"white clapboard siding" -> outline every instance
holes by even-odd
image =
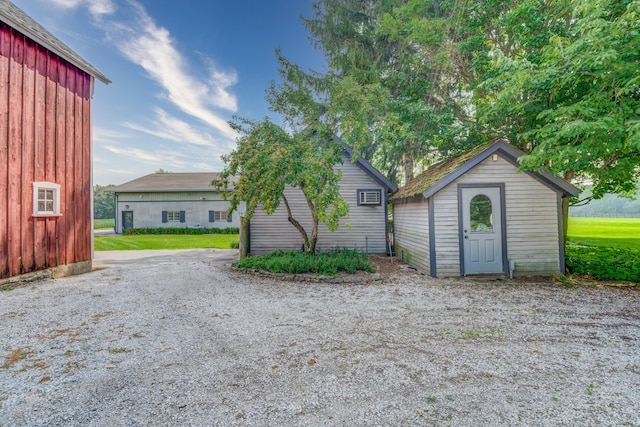
[[[526,173],[518,173],[514,165],[500,157],[495,161],[488,158],[454,181],[434,196],[435,213],[437,275],[440,277],[460,275],[457,185],[461,183],[466,184],[488,184],[505,183],[505,189],[507,248],[507,258],[516,262],[515,275],[551,274],[560,272],[559,256],[558,211],[558,197],[554,191]]]
[[[189,228],[193,227],[214,228],[240,227],[239,215],[236,211],[232,215],[232,221],[219,221],[209,222],[209,211],[228,211],[230,202],[222,200],[220,192],[211,192],[151,192],[129,193],[119,193],[116,209],[116,224],[115,229],[120,233],[122,229],[122,211],[133,211],[133,228]],[[162,222],[162,211],[185,211],[185,222]]]
[[[429,230],[428,215],[428,204],[426,200],[421,201],[395,204],[393,208],[395,254],[409,264],[423,271],[430,272]]]
[[[323,223],[319,224],[317,249],[324,250],[336,247],[356,248],[371,253],[386,253],[386,247],[386,190],[357,164],[352,163],[346,155],[343,164],[335,167],[343,171],[340,186],[340,193],[349,205],[349,214],[341,219],[339,228],[334,232],[329,231]],[[288,221],[286,209],[282,203],[273,215],[268,215],[259,208],[250,221],[250,254],[264,254],[279,250],[301,250],[303,240],[297,229]],[[299,221],[310,236],[311,230],[311,214],[301,191],[297,188],[287,188],[285,194],[292,209],[293,217]],[[382,203],[378,206],[357,206],[357,190],[381,190]]]

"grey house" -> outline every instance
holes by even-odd
[[[395,252],[409,264],[435,277],[460,276],[471,274],[485,274],[548,275],[564,272],[564,253],[562,211],[562,198],[576,196],[579,192],[578,188],[547,172],[518,172],[518,159],[523,153],[502,139],[494,143],[478,147],[458,157],[433,166],[390,197],[393,207]]]
[[[212,180],[217,179],[217,173],[154,173],[128,182],[110,189],[115,195],[115,232],[119,233],[128,228],[188,228],[192,227],[215,228],[239,227],[240,221],[238,213],[226,214],[230,203],[222,199],[222,191],[218,190],[210,184]]]
[[[357,158],[356,162],[351,161],[353,152],[346,148],[343,158],[343,163],[335,166],[343,172],[340,184],[340,193],[349,205],[349,214],[341,219],[339,229],[333,232],[329,231],[323,224],[319,225],[317,249],[324,250],[336,247],[356,248],[369,253],[385,253],[387,249],[387,214],[388,194],[396,190],[396,186],[362,158]],[[249,223],[249,242],[248,253],[253,254],[264,254],[279,250],[300,250],[303,244],[300,234],[288,220],[286,209],[282,204],[271,216],[258,208]],[[311,231],[311,216],[300,188],[286,188],[285,193],[291,207],[293,216],[301,222],[307,231]]]

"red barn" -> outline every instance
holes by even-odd
[[[50,268],[59,275],[84,272],[91,269],[92,247],[92,203],[91,100],[95,78],[108,85],[108,79],[49,32],[9,1],[0,0],[0,279]]]

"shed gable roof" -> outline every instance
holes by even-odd
[[[218,173],[212,172],[207,173],[156,173],[147,175],[108,189],[108,191],[119,193],[136,192],[189,192],[212,191],[222,191],[211,185],[212,180],[218,179]]]
[[[112,82],[94,67],[27,14],[8,0],[0,0],[0,20],[60,57],[93,77],[98,79],[107,85]]]
[[[478,146],[456,157],[444,161],[432,166],[408,184],[400,189],[390,197],[391,202],[421,196],[428,199],[459,177],[470,170],[488,157],[495,153],[499,153],[516,167],[520,166],[517,160],[524,153],[501,138],[495,142]],[[579,194],[579,189],[562,179],[546,171],[535,172],[531,171],[523,171],[531,176],[556,191],[560,191],[563,197],[572,197]]]

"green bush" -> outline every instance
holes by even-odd
[[[235,227],[228,228],[152,228],[131,228],[124,231],[123,235],[192,235],[215,234],[239,234],[239,228]]]
[[[356,250],[336,248],[328,251],[317,253],[315,256],[304,252],[287,252],[277,251],[268,255],[262,255],[245,258],[238,261],[233,265],[239,268],[246,268],[264,270],[276,273],[312,273],[328,275],[336,275],[340,272],[354,273],[360,271],[374,272],[375,271],[369,262],[368,257],[365,253]]]
[[[640,251],[632,249],[621,249],[617,248],[584,246],[567,245],[566,250],[566,264],[573,274],[590,276],[598,280],[620,280],[625,281],[640,282]]]

